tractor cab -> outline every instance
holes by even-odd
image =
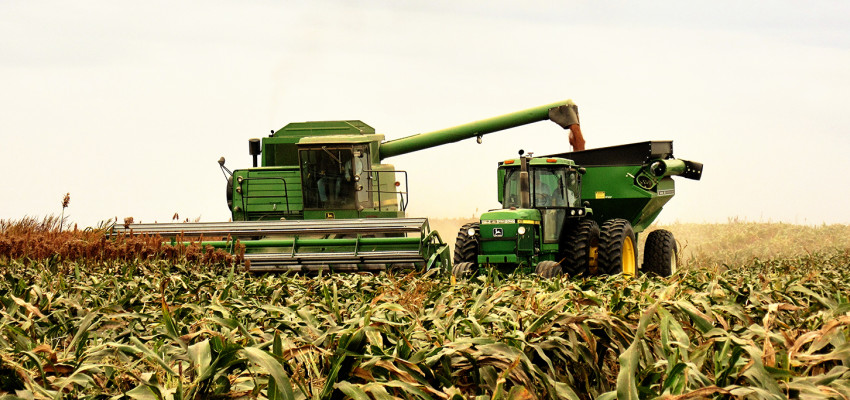
[[[504,210],[533,209],[539,212],[543,243],[557,243],[561,232],[561,228],[568,219],[584,217],[587,211],[581,204],[581,176],[584,170],[580,168],[571,160],[559,158],[540,158],[522,157],[500,163],[499,172],[500,190],[498,194]],[[527,204],[522,202],[527,195]],[[522,181],[528,179],[527,185]]]
[[[567,234],[568,228],[585,218],[589,211],[581,202],[581,176],[584,171],[571,160],[560,158],[543,158],[521,157],[501,162],[498,169],[498,197],[503,209],[490,211],[482,215],[478,231],[465,235],[479,242],[467,257],[461,256],[461,260],[480,265],[491,265],[511,270],[515,268],[530,269],[543,260],[556,261],[559,256],[563,234]]]
[[[558,243],[561,227],[566,219],[580,217],[585,215],[585,210],[581,203],[581,175],[580,170],[571,160],[554,158],[525,158],[517,160],[508,160],[501,164],[499,171],[502,189],[500,199],[504,209],[529,208],[537,210],[541,216],[541,227],[543,231],[543,238],[545,243]],[[524,160],[526,165],[525,170],[529,181],[528,192],[529,204],[523,205],[521,200],[525,194],[522,190],[524,186],[521,181],[524,175],[522,165]]]

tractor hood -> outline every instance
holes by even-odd
[[[481,215],[481,224],[494,223],[513,223],[518,220],[525,221],[533,221],[538,222],[542,219],[539,210],[533,209],[504,209],[500,210],[495,210],[487,212]]]

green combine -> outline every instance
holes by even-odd
[[[249,140],[249,152],[254,160],[254,167],[229,171],[221,158],[219,163],[227,178],[227,201],[232,221],[216,223],[132,224],[114,227],[113,233],[157,234],[172,240],[198,240],[218,248],[233,249],[236,240],[245,245],[250,269],[257,272],[380,271],[396,266],[451,269],[449,248],[423,218],[404,218],[409,200],[406,173],[383,161],[388,158],[471,138],[479,138],[483,135],[549,119],[580,137],[577,106],[571,101],[567,100],[445,129],[388,141],[371,127],[358,120],[290,123],[267,137]]]
[[[561,275],[634,274],[638,272],[637,236],[652,223],[675,192],[673,176],[699,180],[703,164],[674,158],[671,141],[654,141],[537,157],[524,157],[521,150],[519,158],[500,162],[498,169],[498,199],[504,208],[482,214],[479,222],[467,224],[461,228],[455,245],[453,275],[463,277],[487,267],[508,271],[522,270],[548,277]],[[675,271],[677,263],[677,245],[671,232],[657,229],[647,236],[642,267],[643,271],[667,277]]]

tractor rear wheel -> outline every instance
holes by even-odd
[[[480,226],[479,222],[472,222],[463,225],[459,230],[455,244],[453,262],[456,264],[466,262],[476,264],[479,250]],[[475,234],[469,235],[471,229]]]
[[[458,263],[455,263],[452,268],[452,275],[456,278],[466,278],[472,275],[474,266],[474,264],[467,262],[462,262]]]
[[[677,271],[678,255],[677,245],[672,232],[665,230],[657,230],[648,234],[645,245],[644,250],[643,270],[657,275],[663,277],[668,277]]]
[[[600,230],[598,225],[595,221],[587,219],[581,221],[572,228],[565,238],[563,245],[564,250],[561,264],[565,271],[572,276],[576,276],[590,273],[594,273],[597,268],[597,255],[599,244]]]
[[[600,232],[600,243],[598,257],[599,271],[603,274],[613,275],[622,273],[622,274],[634,276],[637,271],[637,256],[635,235],[632,226],[627,220],[621,219],[612,219],[603,223]]]
[[[542,261],[538,263],[535,269],[535,273],[540,276],[544,278],[554,278],[563,275],[563,271],[561,266],[558,262],[552,261]]]

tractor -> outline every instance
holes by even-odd
[[[676,271],[678,260],[678,248],[673,234],[665,230],[655,230],[646,237],[642,267],[638,267],[637,236],[652,223],[675,192],[673,175],[699,181],[703,167],[701,163],[673,158],[672,141],[651,141],[638,143],[537,157],[520,151],[519,158],[502,161],[498,166],[498,200],[503,208],[481,214],[480,221],[464,225],[458,233],[455,245],[452,275],[463,277],[488,268],[495,268],[505,272],[532,272],[544,277],[619,274],[634,275],[641,271],[667,277]]]

